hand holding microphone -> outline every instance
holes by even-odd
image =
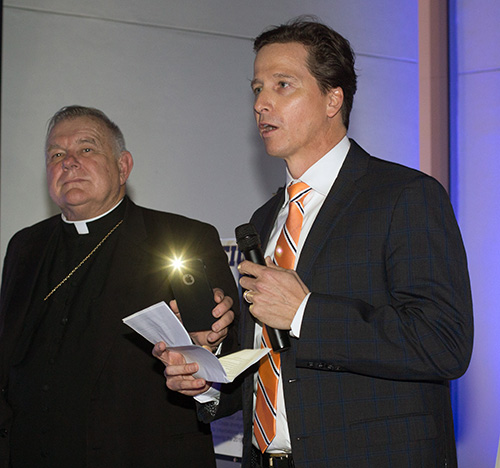
[[[265,259],[262,250],[259,236],[251,222],[237,227],[235,231],[237,243],[240,251],[244,254],[245,259],[260,265],[266,266]],[[290,339],[288,331],[272,328],[266,325],[269,337],[274,352],[281,352],[290,348]]]

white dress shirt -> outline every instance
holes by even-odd
[[[314,222],[331,188],[337,177],[350,147],[350,140],[345,136],[338,144],[312,166],[298,179],[294,181],[287,169],[287,187],[292,183],[302,181],[313,189],[304,200],[304,215],[302,227],[300,234],[295,262],[295,268],[298,262],[302,248]],[[286,412],[281,374],[278,386],[277,421],[276,426],[276,436],[267,449],[267,453],[286,452],[291,452],[291,445]],[[289,196],[285,190],[285,200],[279,212],[265,251],[265,256],[273,257],[273,253],[279,236],[287,219]],[[292,322],[290,335],[295,338],[299,338],[302,321],[309,294],[299,307]],[[260,348],[262,329],[261,324],[256,324],[254,342],[254,348]],[[257,377],[256,372],[254,387],[254,408],[256,395]],[[253,446],[258,447],[255,437],[253,437]]]

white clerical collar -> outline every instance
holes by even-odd
[[[311,187],[314,191],[319,193],[324,196],[328,194],[332,186],[338,175],[350,148],[350,141],[346,135],[340,142],[314,164],[298,179],[294,179],[289,172],[287,167],[286,172],[286,186],[293,182],[302,181]],[[288,195],[285,190],[285,205],[288,201]]]
[[[120,205],[123,200],[123,197],[115,206],[106,212],[96,217],[89,219],[85,220],[71,221],[67,219],[62,212],[61,215],[63,221],[68,224],[73,224],[79,235],[80,234],[89,234],[89,230],[87,224],[88,223],[95,221],[107,215]]]

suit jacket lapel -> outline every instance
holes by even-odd
[[[297,272],[303,281],[306,282],[316,259],[320,252],[322,247],[341,218],[357,195],[360,191],[356,183],[358,179],[366,173],[369,155],[360,148],[355,142],[351,140],[351,146],[340,172],[315,220],[302,249],[297,267]]]
[[[366,173],[369,159],[369,155],[351,139],[351,146],[343,165],[310,231],[302,250],[296,271],[306,284],[316,259],[328,237],[352,202],[360,191],[356,181]],[[261,238],[263,250],[265,250],[277,216],[284,200],[284,188],[281,188],[276,195],[255,213],[252,219]],[[253,347],[253,320],[247,317],[251,315],[245,308],[247,320],[242,323],[252,331],[243,330],[244,340],[243,347]]]
[[[269,238],[277,218],[280,209],[284,202],[284,189],[285,188],[281,187],[271,201],[271,204],[269,209],[263,220],[262,225],[260,232],[261,241],[263,250],[265,250],[269,241]]]

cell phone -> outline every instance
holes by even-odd
[[[196,258],[182,261],[178,264],[170,267],[169,279],[174,296],[176,300],[182,320],[184,326],[188,332],[192,332],[210,330],[212,325],[217,319],[213,317],[212,311],[216,304],[213,291],[207,277],[205,264],[202,259]]]

